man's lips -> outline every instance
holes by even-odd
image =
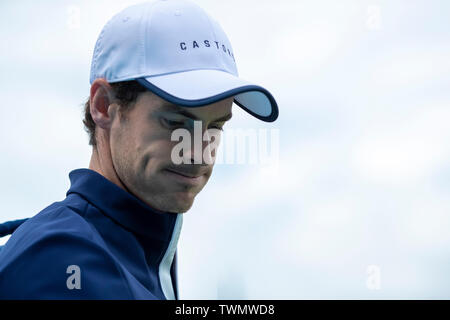
[[[190,178],[198,178],[202,176],[204,174],[198,174],[183,172],[178,171],[170,169],[166,169],[166,171],[168,171],[185,177]]]
[[[192,187],[197,187],[205,183],[204,175],[200,175],[196,174],[188,173],[183,172],[183,173],[169,169],[165,169],[164,171],[166,172],[168,178],[180,184]]]

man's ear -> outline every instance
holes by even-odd
[[[94,122],[100,127],[104,129],[108,129],[111,125],[114,118],[115,113],[115,109],[112,105],[114,96],[113,90],[110,84],[106,80],[102,78],[98,78],[92,83],[90,91],[90,110],[91,116]]]

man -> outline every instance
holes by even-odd
[[[182,224],[182,214],[190,209],[196,196],[206,184],[212,172],[216,150],[210,144],[231,117],[233,102],[263,121],[273,122],[278,116],[278,108],[272,95],[265,89],[239,78],[232,48],[220,25],[199,7],[191,2],[182,0],[168,0],[139,4],[127,8],[113,17],[104,27],[97,40],[92,59],[90,79],[91,86],[89,99],[86,103],[84,122],[93,150],[89,168],[76,169],[69,173],[71,185],[64,200],[52,204],[17,228],[0,253],[0,298],[7,299],[178,299],[176,260],[176,248]],[[178,128],[181,133],[188,133],[194,142],[190,148],[176,149],[180,142],[172,137]],[[201,136],[200,153],[195,143],[196,134]]]

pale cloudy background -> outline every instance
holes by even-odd
[[[393,299],[450,298],[450,29],[450,1],[385,0],[305,1],[219,1],[195,0],[219,21],[230,39],[241,76],[267,87],[276,98],[280,109],[280,118],[273,124],[259,122],[234,105],[234,116],[228,128],[279,129],[279,167],[256,165],[217,165],[209,183],[185,217],[179,245],[179,283],[181,299]],[[90,155],[87,136],[82,127],[82,104],[88,95],[90,61],[95,41],[103,25],[115,12],[137,1],[19,1],[0,1],[0,46],[1,138],[0,221],[30,217],[51,203],[63,199],[69,186],[68,173],[73,169],[88,166]]]

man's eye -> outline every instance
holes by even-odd
[[[210,129],[217,129],[221,131],[224,131],[223,127],[218,125],[214,125],[216,126],[211,126]]]
[[[184,125],[184,122],[182,121],[176,121],[167,119],[163,119],[163,120],[167,126],[172,127],[179,127]]]

